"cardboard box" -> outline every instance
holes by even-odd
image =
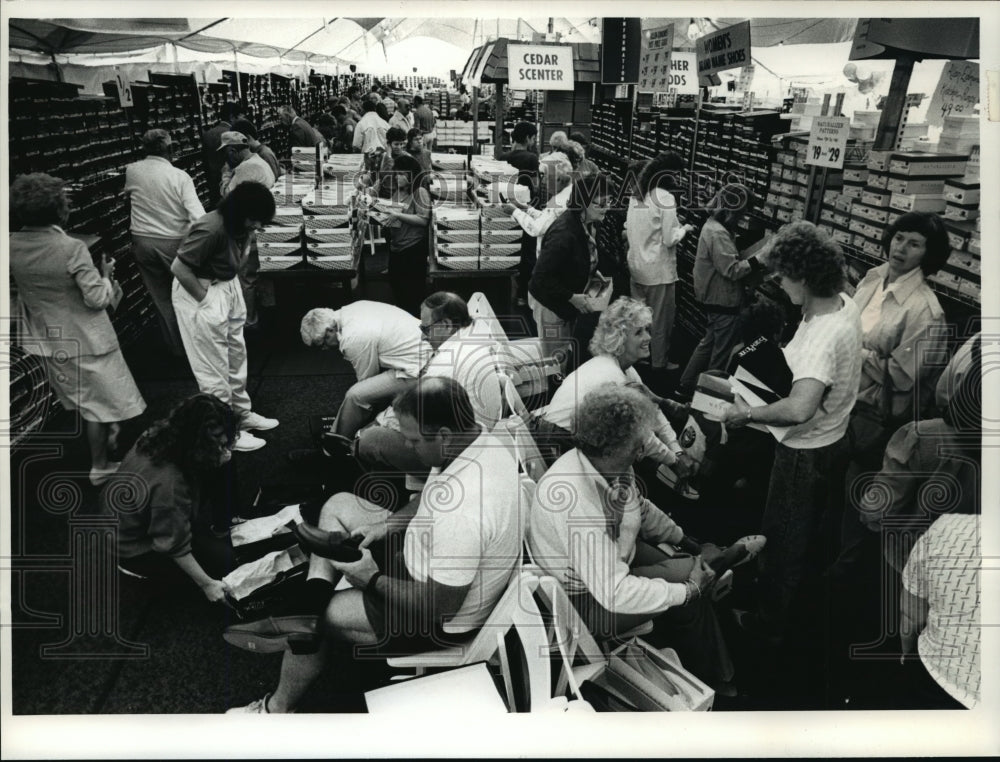
[[[978,204],[966,205],[962,205],[946,202],[946,206],[944,214],[944,219],[961,221],[976,220],[980,215],[980,209]]]
[[[900,174],[910,176],[954,176],[964,174],[966,165],[968,161],[968,155],[920,152],[910,153],[892,153],[889,163],[889,171],[894,174]]]
[[[691,404],[692,409],[703,413],[709,420],[720,421],[730,405],[734,404],[735,398],[731,384],[728,379],[705,373],[701,373],[698,378]]]
[[[949,220],[946,225],[949,241],[952,249],[962,251],[966,249],[969,242],[975,234],[975,228],[973,223],[968,221],[953,221]]]
[[[891,207],[902,211],[911,212],[927,212],[940,213],[945,210],[946,203],[944,199],[941,195],[932,194],[928,195],[916,194],[911,195],[895,193],[891,195],[890,204]]]
[[[593,312],[600,312],[607,309],[611,298],[613,287],[613,283],[612,279],[603,277],[600,272],[596,272],[582,295],[586,298],[588,305]]]
[[[940,194],[944,192],[945,178],[913,178],[905,176],[890,175],[886,187],[889,192],[911,195],[916,194]]]
[[[871,206],[859,203],[853,206],[851,214],[872,223],[876,223],[882,226],[886,224],[889,212],[888,208]]]
[[[981,254],[981,246],[980,239],[979,235],[973,235],[969,240],[967,245],[967,249],[969,252],[978,256]]]
[[[887,188],[889,176],[887,172],[882,172],[870,171],[866,183],[867,187],[883,190]]]
[[[966,182],[956,179],[948,179],[944,185],[944,196],[945,200],[951,203],[962,204],[971,204],[980,202],[980,182]]]
[[[842,192],[842,194],[855,200],[860,200],[865,189],[864,184],[850,184],[845,182]]]
[[[875,207],[889,207],[893,194],[887,190],[881,190],[868,187],[863,192],[861,198],[862,203]]]
[[[884,258],[885,254],[881,242],[870,238],[864,238],[860,243],[860,248],[871,256]]]
[[[889,162],[892,151],[870,151],[867,162],[867,168],[872,171],[886,172],[889,168]]]
[[[869,174],[869,170],[866,166],[858,164],[852,165],[845,164],[843,172],[844,180],[846,182],[865,182],[867,179]]]
[[[841,193],[835,203],[836,208],[841,212],[850,213],[856,200],[847,195]]]

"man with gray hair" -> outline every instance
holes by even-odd
[[[346,305],[338,310],[323,308],[312,309],[302,319],[300,330],[303,343],[325,349],[338,348],[354,369],[358,380],[348,391],[340,407],[331,434],[346,447],[352,445],[355,434],[389,405],[394,396],[414,382],[424,361],[430,354],[430,347],[423,339],[420,320],[396,306],[380,302],[361,300]],[[288,455],[292,461],[303,459],[302,451],[294,451]]]
[[[147,157],[126,167],[125,192],[131,200],[131,223],[132,251],[140,273],[156,309],[164,340],[174,357],[186,357],[171,299],[172,274],[170,269],[179,247],[191,224],[202,217],[205,211],[197,195],[192,178],[184,171],[172,165],[172,141],[168,131],[153,128],[143,135],[142,144]]]
[[[298,116],[294,108],[288,104],[278,109],[279,119],[289,130],[289,139],[288,143],[290,147],[313,147],[323,141],[323,136],[307,122]]]
[[[268,163],[258,154],[252,152],[248,138],[240,132],[230,131],[223,134],[219,150],[225,152],[226,162],[224,166],[220,188],[221,196],[225,197],[234,187],[244,182],[257,182],[268,188],[273,186],[276,178]]]

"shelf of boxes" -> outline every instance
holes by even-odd
[[[343,179],[324,182],[304,197],[301,202],[304,230],[304,255],[306,264],[312,267],[325,270],[357,271],[364,240],[364,229],[357,211],[357,191],[352,180]]]
[[[473,123],[460,120],[442,120],[437,121],[435,126],[436,140],[436,148],[446,148],[467,149],[473,147]],[[478,125],[478,135],[480,142],[489,142],[495,125],[493,121],[480,121]]]

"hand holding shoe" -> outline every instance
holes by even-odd
[[[215,603],[224,601],[226,593],[228,590],[227,586],[220,580],[212,579],[200,588],[210,602]]]
[[[351,539],[359,539],[358,549],[367,549],[372,543],[383,539],[387,534],[387,525],[385,521],[381,521],[364,525],[354,530],[351,535]]]
[[[292,530],[301,546],[311,553],[336,561],[347,562],[357,561],[360,557],[360,551],[354,546],[354,542],[344,532],[330,532],[313,527],[303,522],[294,524]]]
[[[361,559],[354,562],[342,562],[332,561],[331,565],[338,571],[342,573],[353,586],[363,589],[375,573],[379,571],[378,567],[369,549],[365,548],[361,551]]]

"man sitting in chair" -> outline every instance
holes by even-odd
[[[309,311],[302,320],[300,330],[303,342],[308,346],[317,346],[324,349],[338,348],[354,368],[358,381],[348,391],[339,409],[331,436],[324,437],[323,449],[327,455],[342,454],[350,450],[356,433],[388,406],[393,397],[415,381],[429,349],[423,338],[418,320],[404,310],[388,303],[360,300],[338,309],[318,308]],[[288,454],[292,461],[305,460],[319,451],[294,450]]]
[[[502,415],[502,397],[494,352],[498,347],[496,338],[491,335],[488,326],[472,319],[466,302],[456,294],[449,292],[436,292],[425,299],[421,306],[420,331],[434,352],[420,370],[419,377],[447,377],[456,379],[469,395],[477,423],[483,430],[491,431]],[[409,447],[400,429],[394,409],[390,407],[378,415],[374,424],[360,430],[355,451],[363,465],[373,468],[390,468],[409,474],[425,474],[427,470],[415,451]]]
[[[285,652],[277,690],[245,706],[229,712],[291,712],[324,668],[331,641],[381,647],[381,652],[413,653],[467,640],[483,624],[507,586],[522,549],[517,490],[517,465],[507,444],[477,425],[469,398],[458,382],[448,378],[425,378],[392,400],[405,441],[432,473],[420,497],[395,514],[346,492],[334,496],[322,507],[318,529],[300,526],[295,533],[312,554],[309,583],[325,618],[321,633]],[[261,652],[285,649],[289,637],[280,618],[229,628],[227,641]],[[320,554],[343,556],[336,541],[350,534],[361,539],[360,560],[347,563],[324,559]],[[353,585],[353,589],[333,593],[341,574]]]
[[[528,545],[533,561],[558,580],[596,639],[607,641],[653,618],[655,632],[649,639],[654,645],[674,647],[686,667],[706,683],[730,692],[734,671],[709,595],[717,573],[753,557],[755,543],[740,541],[724,551],[712,545],[701,545],[684,535],[684,531],[639,492],[632,468],[651,432],[657,412],[652,402],[639,390],[610,383],[588,393],[577,409],[574,439],[577,446],[559,458],[538,482],[529,516]],[[655,546],[663,542],[683,551],[671,557]]]

